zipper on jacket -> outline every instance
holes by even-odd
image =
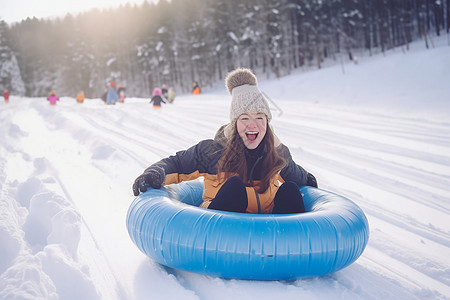
[[[259,156],[255,162],[251,170],[250,175],[248,178],[253,181],[253,173],[256,166],[263,157],[264,156]],[[259,195],[254,186],[253,189],[255,193],[258,209],[258,214],[261,214],[261,205]]]
[[[255,193],[257,203],[258,209],[258,214],[261,214],[261,205],[259,195],[255,188],[253,186],[253,189]]]
[[[263,157],[264,156],[259,156],[255,162],[248,177],[249,179],[253,181],[253,173],[256,166]]]

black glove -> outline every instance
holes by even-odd
[[[307,184],[305,185],[310,186],[317,188],[318,188],[318,184],[316,178],[310,173],[308,173],[307,178]]]
[[[165,172],[163,168],[157,166],[153,166],[145,170],[143,174],[137,177],[133,185],[133,190],[134,196],[138,196],[142,192],[146,192],[148,187],[153,187],[151,188],[157,189],[161,188],[165,180]]]

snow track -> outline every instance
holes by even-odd
[[[298,143],[299,147],[292,151],[295,159],[302,164],[306,163],[318,174],[327,176],[320,181],[322,186],[345,195],[357,202],[367,214],[371,228],[371,238],[364,257],[383,266],[384,272],[395,278],[399,277],[404,284],[414,286],[422,291],[415,294],[421,299],[429,288],[431,298],[449,297],[450,293],[450,262],[447,258],[449,251],[450,168],[449,158],[450,124],[403,118],[388,118],[384,115],[366,114],[360,111],[331,111],[328,118],[314,111],[318,108],[305,109],[304,105],[297,113],[293,107],[288,112],[299,116],[293,117],[291,122],[280,120],[277,124],[280,129],[279,137],[287,143]],[[298,142],[294,141],[297,136],[303,137]]]
[[[90,100],[79,106],[74,99],[65,98],[55,107],[51,107],[42,99],[15,99],[1,109],[1,130],[2,136],[0,168],[2,211],[13,212],[2,217],[0,236],[14,246],[2,250],[0,299],[5,299],[20,287],[15,279],[24,270],[18,261],[34,261],[40,276],[28,278],[46,299],[77,299],[66,295],[74,292],[54,275],[63,272],[78,285],[78,297],[85,299],[169,299],[182,296],[187,299],[272,299],[280,296],[284,299],[322,299],[332,297],[336,299],[450,299],[450,234],[449,230],[450,194],[450,124],[421,119],[396,118],[355,110],[336,109],[310,104],[295,105],[291,102],[278,102],[287,113],[272,122],[279,137],[290,149],[295,160],[316,175],[322,188],[347,196],[361,206],[369,220],[371,236],[366,251],[353,265],[329,276],[286,282],[259,282],[218,279],[166,268],[153,262],[140,253],[129,239],[125,226],[126,211],[132,198],[131,183],[151,163],[188,147],[205,138],[212,138],[219,127],[227,122],[228,98],[216,95],[203,95],[198,97],[178,97],[174,105],[167,105],[157,112],[145,100],[131,99],[124,105],[106,106],[99,100]],[[65,263],[59,265],[51,264],[55,259]],[[32,232],[41,229],[40,235]]]

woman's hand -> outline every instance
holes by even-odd
[[[152,188],[157,189],[161,188],[165,180],[165,172],[163,168],[157,166],[153,166],[145,170],[143,174],[137,177],[133,185],[133,190],[134,196],[138,196],[139,194],[147,191],[148,187]]]
[[[305,185],[310,186],[317,188],[318,188],[318,184],[316,178],[310,173],[308,173],[307,178],[307,184]]]

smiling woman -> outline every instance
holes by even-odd
[[[260,112],[254,111],[242,114],[238,119],[236,123],[237,131],[242,139],[245,146],[249,149],[254,149],[260,144],[266,133],[267,127],[267,118],[265,114]]]
[[[0,19],[8,23],[20,22],[22,20],[35,17],[38,18],[54,18],[63,17],[67,14],[71,14],[73,15],[96,8],[101,9],[118,7],[119,5],[132,4],[140,4],[144,2],[144,0],[80,0],[76,1],[68,0],[43,0],[39,1],[19,0],[1,0]]]
[[[232,97],[230,112],[230,123],[221,127],[213,140],[204,140],[186,150],[181,151],[150,166],[135,181],[133,185],[133,191],[136,197],[141,192],[146,192],[148,187],[158,189],[165,185],[174,184],[195,179],[204,176],[204,187],[202,208],[241,213],[269,214],[302,213],[305,209],[299,187],[307,185],[317,187],[317,183],[314,176],[294,162],[287,147],[278,140],[269,124],[272,117],[268,103],[257,87],[257,79],[250,69],[238,69],[229,73],[226,78],[226,86]]]

